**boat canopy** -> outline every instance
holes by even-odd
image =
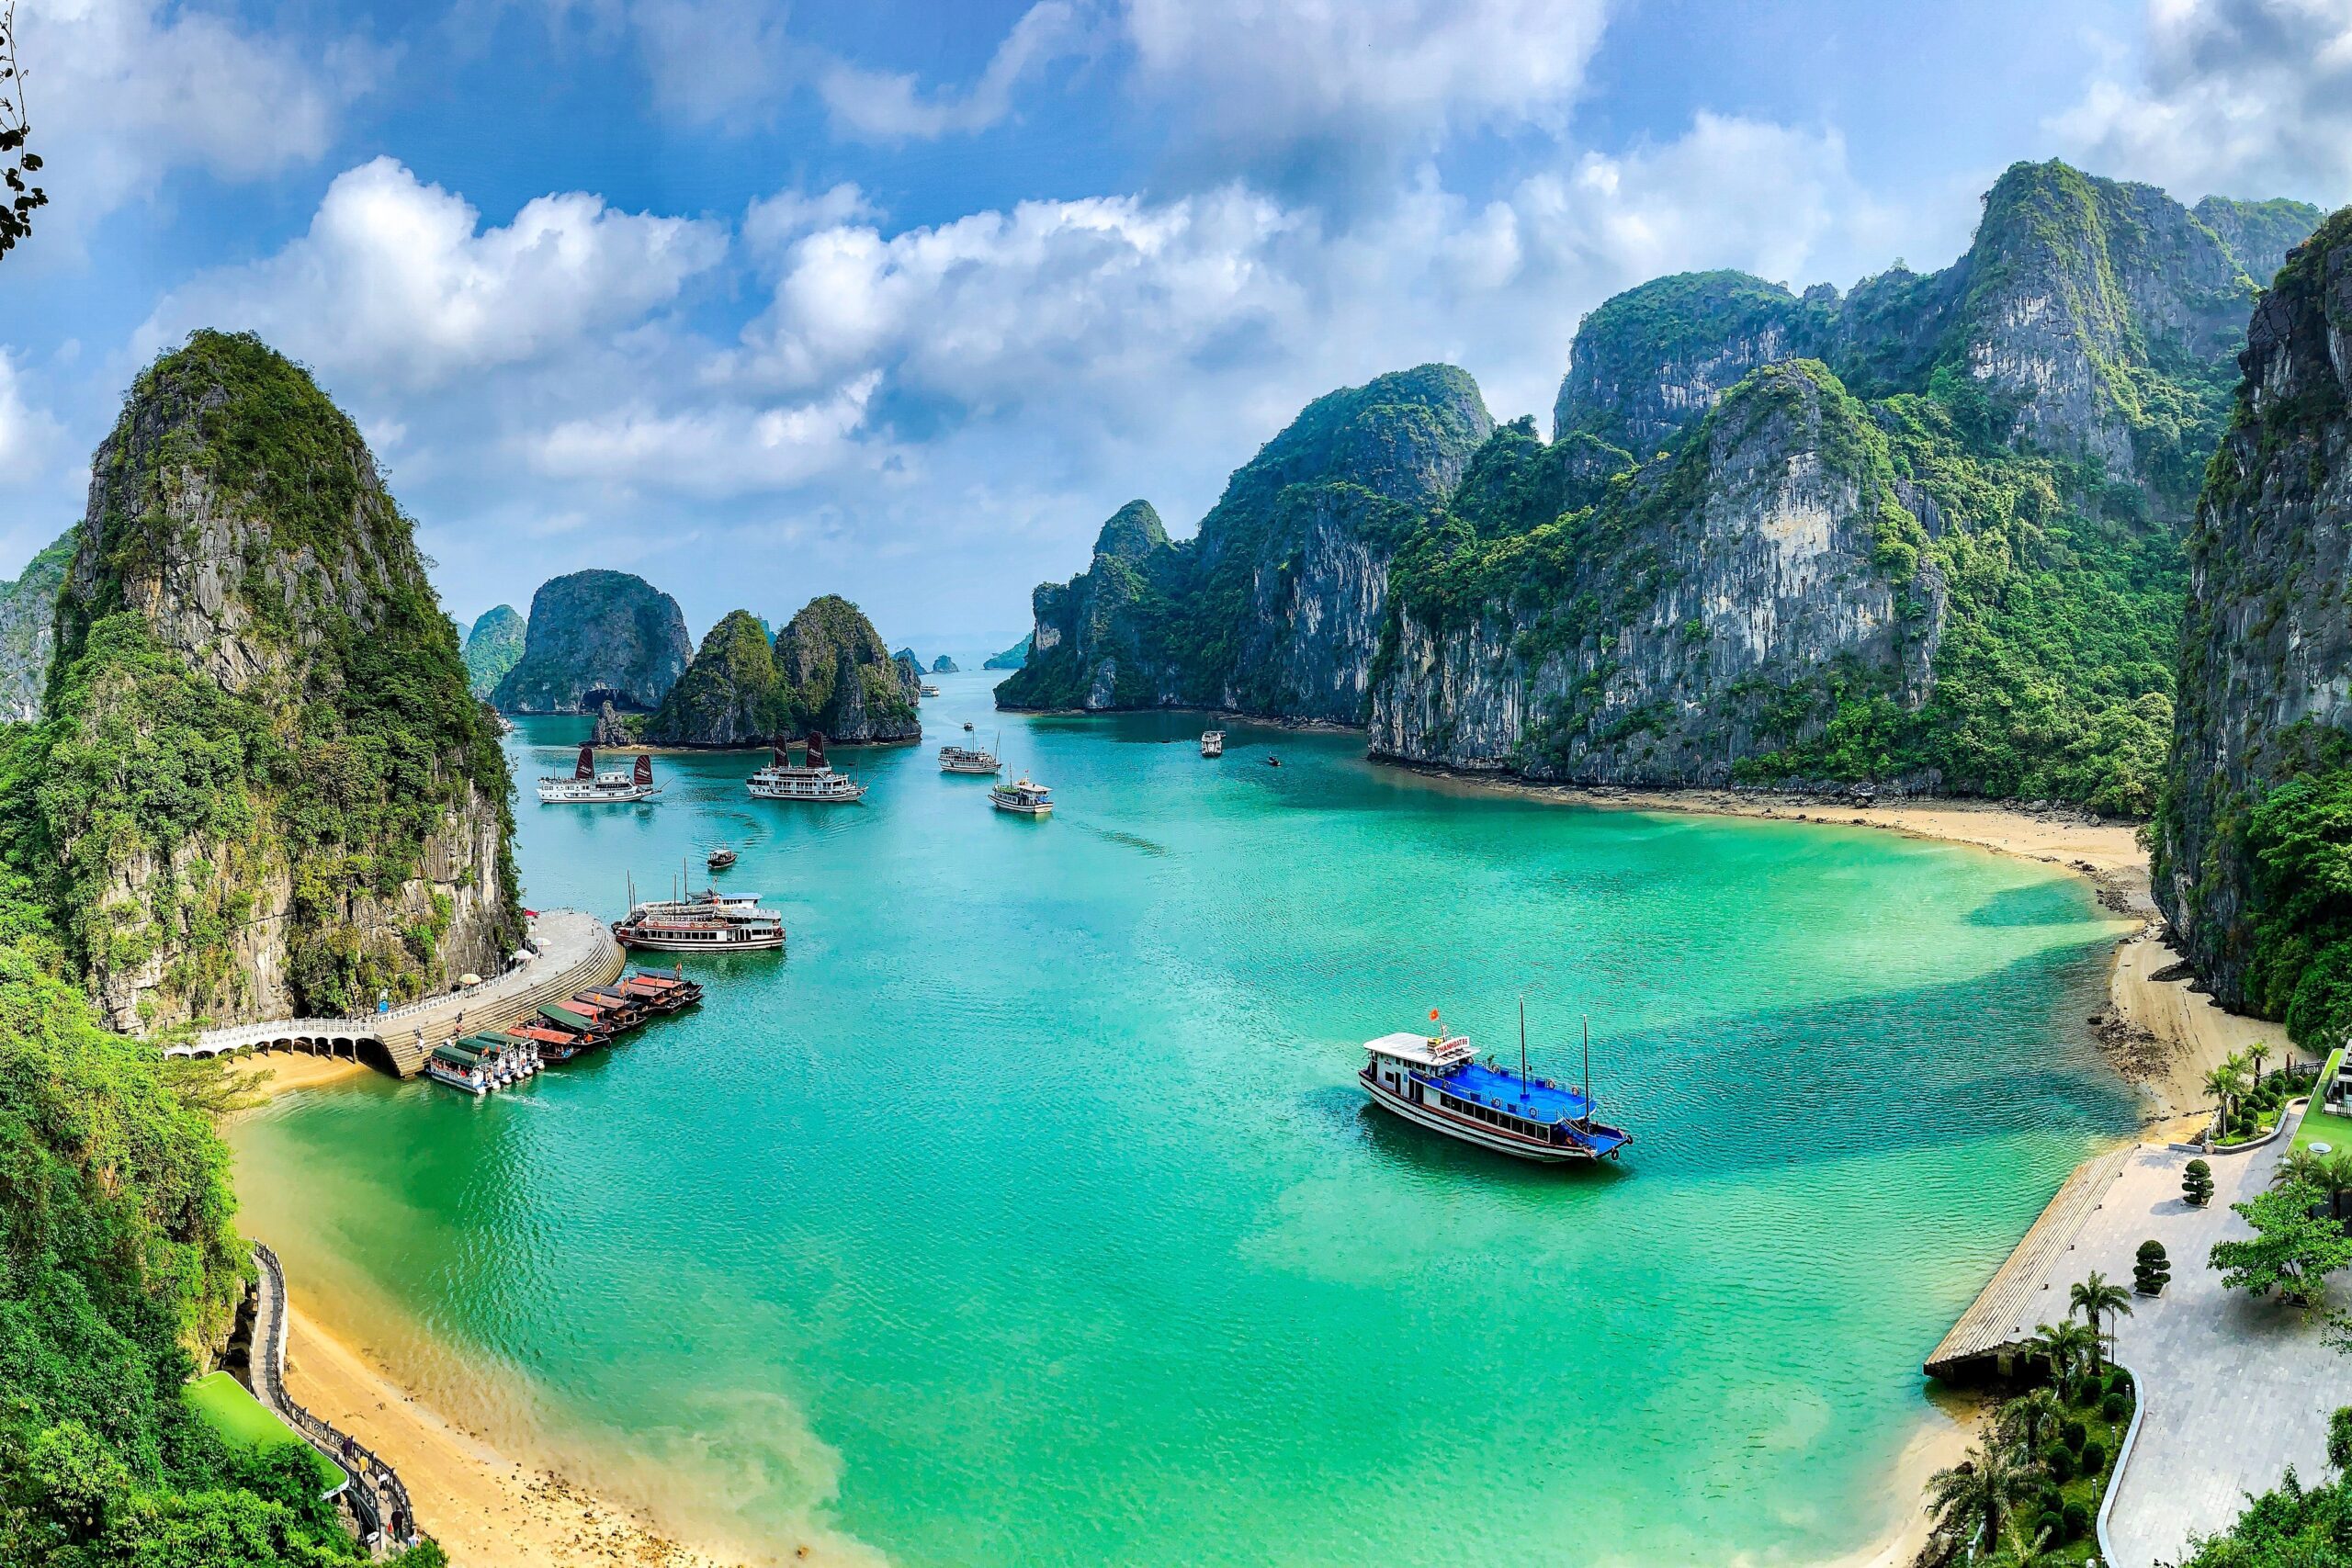
[[[1365,1043],[1366,1052],[1397,1060],[1410,1066],[1436,1069],[1475,1060],[1475,1054],[1466,1036],[1454,1036],[1439,1039],[1401,1031]]]
[[[540,1012],[557,1024],[573,1029],[577,1032],[591,1032],[596,1025],[591,1019],[563,1007],[554,1004],[543,1004]]]
[[[481,1065],[481,1057],[471,1051],[451,1043],[434,1047],[432,1055],[457,1066],[469,1070]]]

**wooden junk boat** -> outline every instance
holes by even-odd
[[[537,780],[537,795],[542,804],[599,804],[640,802],[659,795],[662,787],[654,782],[650,755],[639,753],[629,772],[598,772],[593,744],[583,744],[580,749],[574,773],[569,778],[551,774]]]
[[[633,902],[629,915],[611,926],[616,940],[630,950],[663,952],[775,951],[786,947],[786,931],[781,914],[758,909],[758,894],[724,894],[707,890],[682,899]]]

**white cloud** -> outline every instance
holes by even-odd
[[[1013,93],[1025,77],[1082,42],[1084,33],[1075,8],[1066,0],[1041,0],[1023,14],[999,46],[978,81],[967,93],[924,96],[912,73],[876,72],[837,60],[821,73],[817,85],[837,128],[855,136],[883,141],[934,138],[982,130],[1006,118],[1012,111]]]
[[[0,488],[21,491],[40,484],[61,471],[65,438],[63,427],[45,408],[36,405],[28,396],[26,374],[14,355],[0,351]]]
[[[625,17],[638,37],[657,104],[687,123],[702,125],[764,122],[806,73],[801,49],[789,35],[785,7],[760,0],[629,0]],[[566,8],[567,0],[554,0],[559,9]]]
[[[756,259],[779,259],[791,241],[813,230],[878,219],[880,215],[856,185],[843,182],[814,196],[790,189],[751,202],[741,230],[746,245]]]
[[[1244,168],[1281,170],[1294,157],[1323,164],[1425,151],[1448,130],[1532,125],[1557,130],[1579,90],[1605,22],[1605,0],[1126,0],[1125,24],[1144,82],[1195,115],[1198,134]]]
[[[803,402],[757,406],[729,401],[712,408],[667,410],[639,401],[594,416],[566,421],[524,444],[533,468],[550,479],[656,489],[704,498],[786,490],[844,466],[865,466],[868,459],[855,439],[880,377],[869,371],[822,397]]]
[[[2050,122],[2072,156],[2100,172],[2151,181],[2189,197],[2213,193],[2251,197],[2292,193],[2333,207],[2352,195],[2352,6],[2340,0],[2148,0],[2144,36],[2088,85],[2079,101]]]
[[[720,226],[707,221],[621,213],[584,192],[544,196],[526,204],[508,225],[484,229],[473,206],[380,157],[334,179],[307,233],[261,263],[204,275],[167,297],[141,332],[138,348],[149,353],[198,326],[254,329],[285,352],[351,377],[417,389],[438,387],[462,372],[548,360],[595,333],[628,327],[676,298],[687,279],[720,262],[728,242]]]
[[[201,6],[167,5],[164,0],[43,0],[20,13],[20,58],[28,74],[29,113],[53,205],[40,221],[76,237],[107,211],[153,192],[167,171],[194,166],[232,180],[254,179],[315,160],[329,148],[341,109],[372,85],[386,65],[384,52],[352,36],[313,46],[242,28],[232,16]]]

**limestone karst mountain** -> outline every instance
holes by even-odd
[[[492,700],[501,711],[528,714],[594,713],[604,700],[629,712],[654,710],[686,667],[694,649],[676,600],[633,574],[592,569],[552,579],[537,589],[526,624],[522,657],[496,684]]]
[[[68,919],[67,943],[112,1027],[142,1031],[180,1022],[334,1013],[416,994],[463,970],[494,971],[521,937],[506,768],[492,722],[469,694],[452,625],[439,609],[411,531],[356,429],[303,372],[252,336],[199,332],[142,372],[93,464],[89,503],[62,595],[49,711],[28,761],[47,782],[35,799],[12,801],[24,869]]]

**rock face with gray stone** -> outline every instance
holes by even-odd
[[[57,599],[75,548],[75,533],[71,530],[37,554],[14,581],[0,584],[0,718],[22,721],[38,718],[53,649]]]
[[[912,741],[922,737],[916,694],[910,695],[900,662],[891,657],[868,618],[854,604],[837,595],[824,595],[806,605],[777,633],[773,652],[796,735],[815,731],[843,743]]]
[[[2154,890],[2217,1001],[2234,1010],[2287,1014],[2296,987],[2330,967],[2317,952],[2286,953],[2298,932],[2278,928],[2261,896],[2261,868],[2250,833],[2257,807],[2282,785],[2340,775],[2352,750],[2352,209],[2336,214],[2290,260],[2251,319],[2234,421],[2213,460],[2189,542],[2190,586],[2169,793],[2158,823]]]
[[[650,712],[657,707],[689,663],[694,650],[680,607],[673,598],[633,574],[593,569],[549,580],[534,595],[521,659],[496,685],[493,701],[502,711],[527,714],[592,713],[607,699],[625,711]]]
[[[125,1030],[345,1012],[435,988],[463,970],[493,974],[522,935],[506,770],[492,720],[469,694],[452,625],[439,607],[411,532],[356,427],[300,369],[249,335],[200,332],[143,372],[93,463],[89,505],[59,601],[54,714],[33,740],[39,771],[72,785],[30,803],[58,855],[41,865],[49,903],[66,913],[64,940],[111,1027]]]
[[[511,605],[501,604],[485,613],[461,637],[470,690],[482,700],[492,700],[501,682],[521,660],[526,638],[526,621]]]

